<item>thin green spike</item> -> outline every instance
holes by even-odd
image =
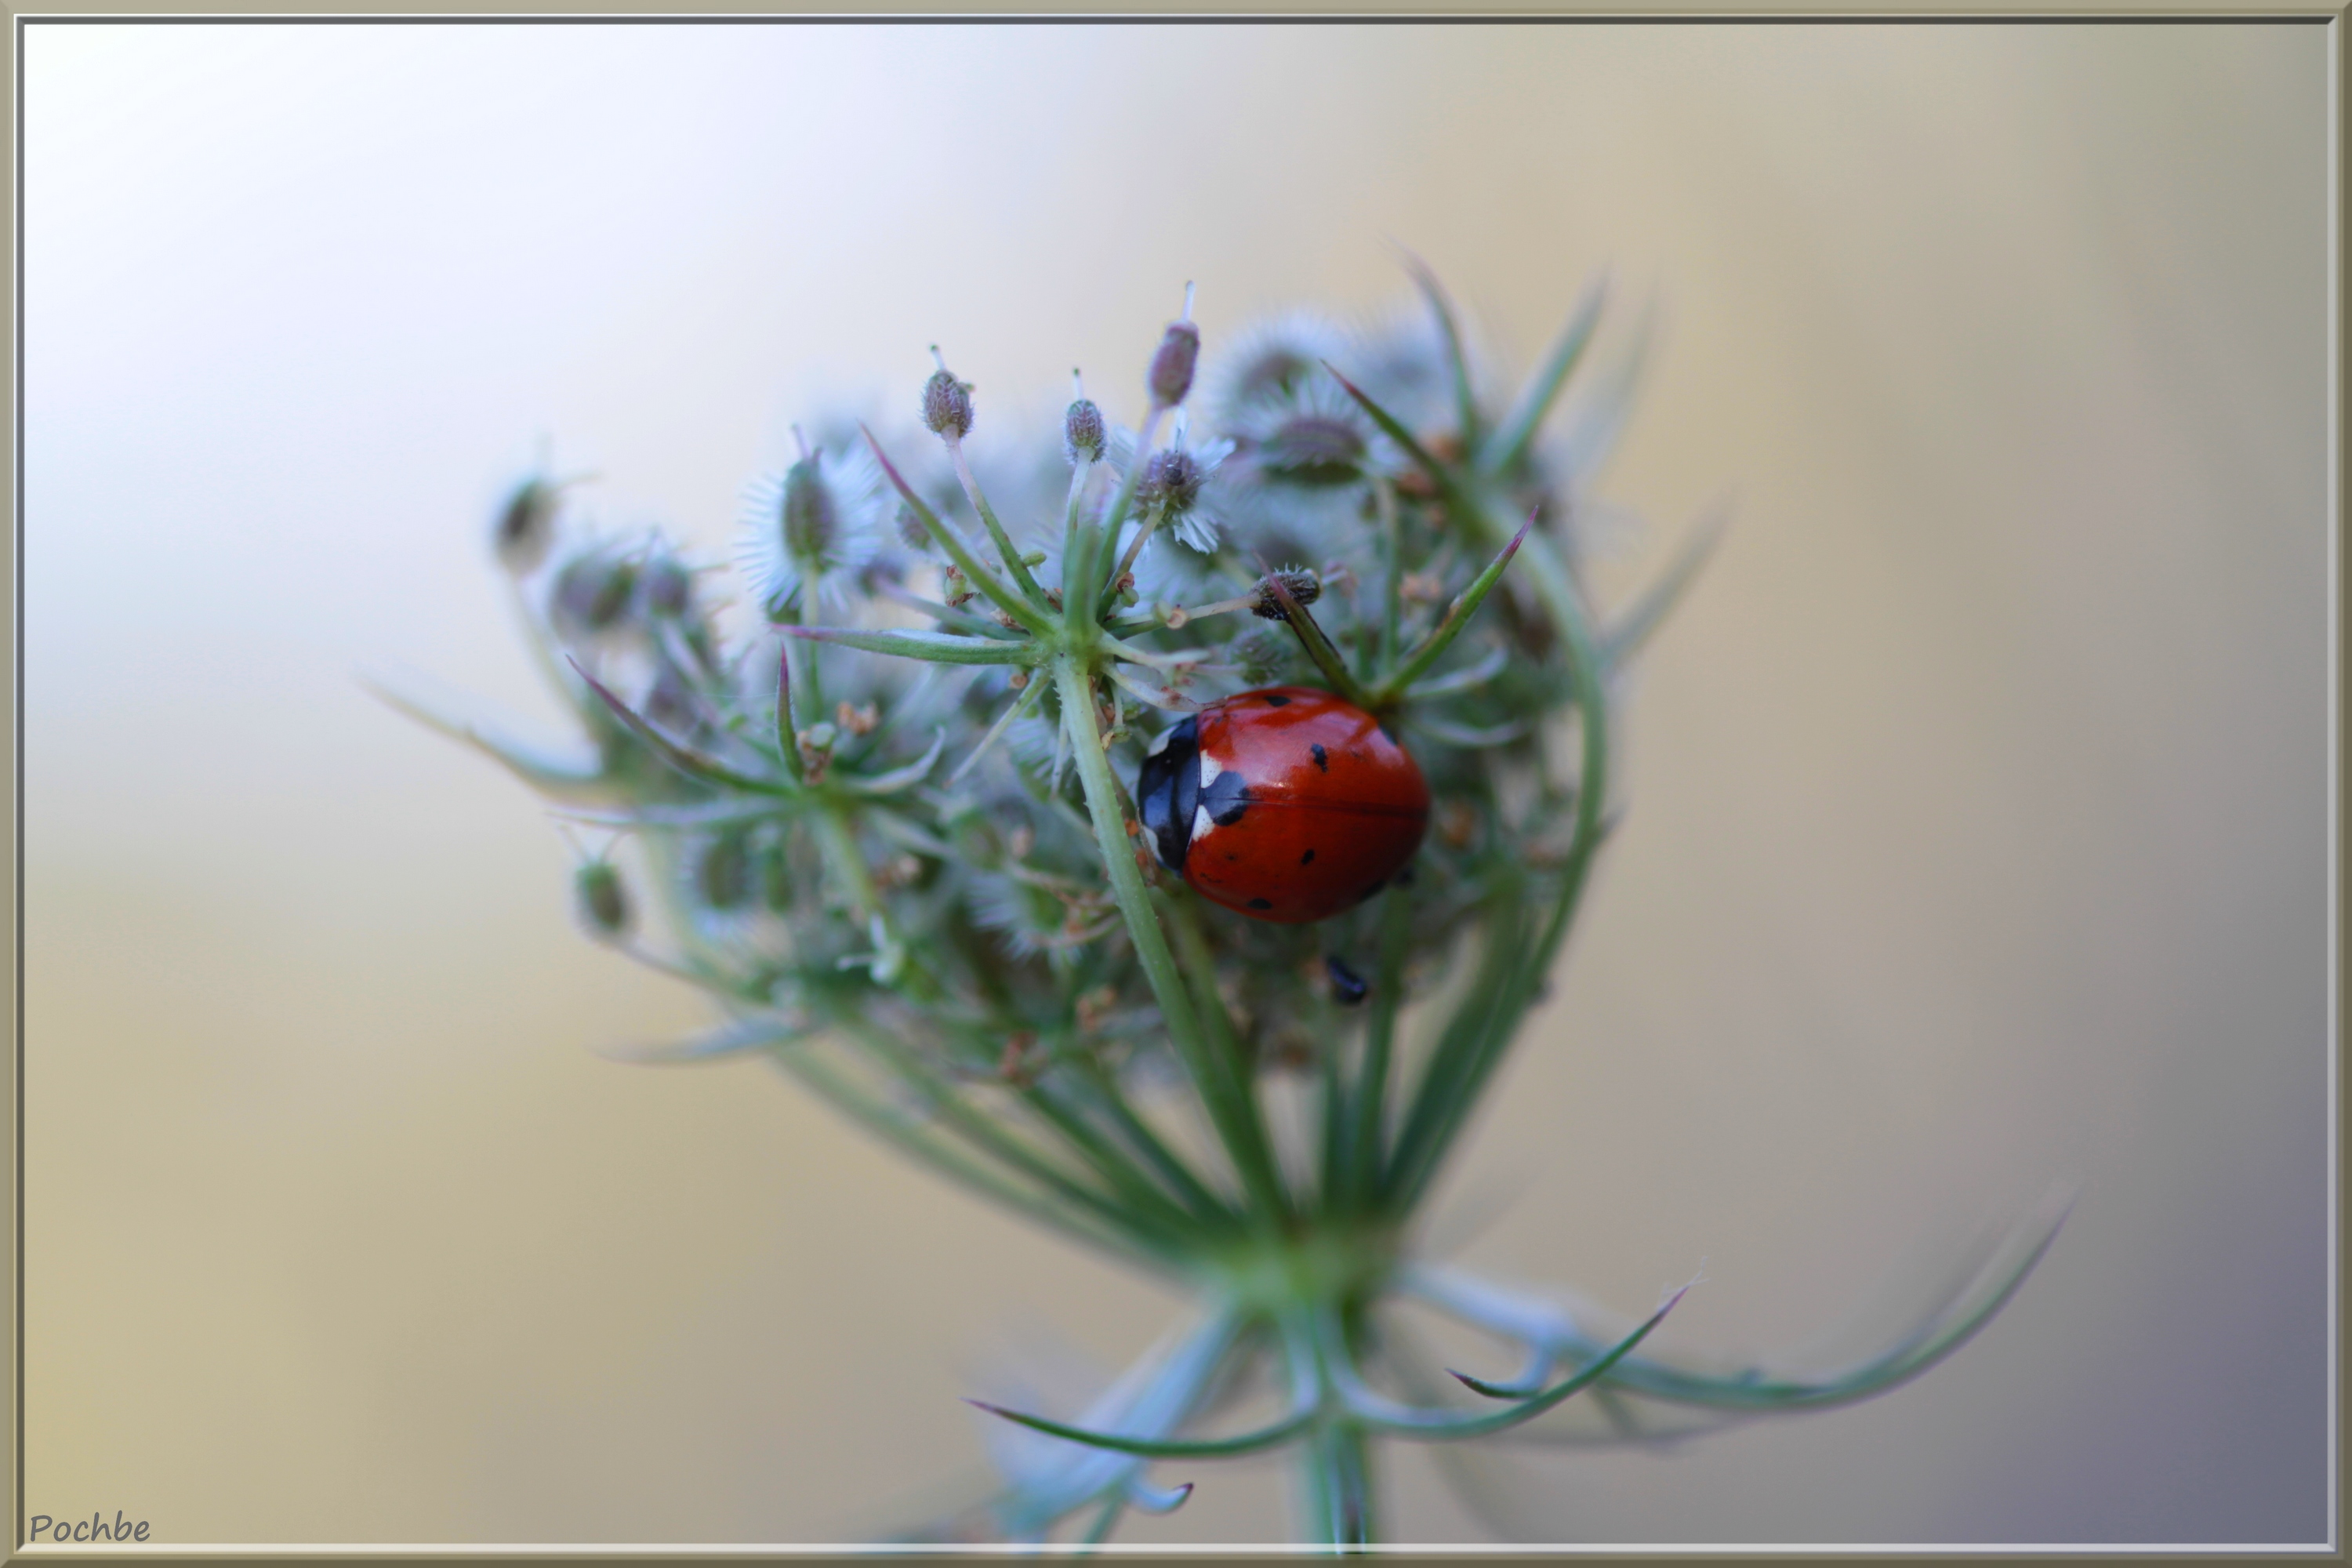
[[[1451,646],[1498,582],[1534,524],[1535,513],[1531,511],[1528,520],[1496,556],[1454,602],[1430,637],[1371,692],[1373,710],[1396,703],[1402,697],[1405,689],[1428,671]]]
[[[737,772],[698,752],[680,745],[663,735],[577,664],[576,659],[571,661],[575,671],[631,732],[672,768],[695,782],[768,795],[791,794],[792,785],[778,781],[759,779]]]
[[[1465,352],[1452,304],[1433,271],[1416,256],[1408,251],[1405,256],[1408,270],[1431,310],[1440,334],[1454,392],[1460,438],[1464,450],[1476,452],[1481,443],[1480,421]]]
[[[1691,1289],[1685,1285],[1673,1292],[1656,1312],[1591,1365],[1552,1389],[1490,1416],[1466,1416],[1402,1405],[1381,1398],[1362,1386],[1344,1366],[1335,1369],[1336,1379],[1351,1397],[1359,1419],[1379,1429],[1424,1441],[1454,1441],[1497,1433],[1536,1418],[1601,1379],[1649,1335]]]
[[[968,1399],[964,1402],[986,1412],[1047,1435],[1102,1449],[1157,1458],[1207,1458],[1241,1456],[1281,1444],[1306,1427],[1315,1412],[1302,1409],[1267,1426],[1226,1438],[1193,1440],[1134,1438],[1093,1431],[1017,1412],[979,1400]]]
[[[1727,529],[1728,510],[1717,509],[1696,522],[1664,574],[1601,636],[1599,656],[1604,668],[1616,668],[1643,646],[1696,578]]]
[[[1504,474],[1524,458],[1528,446],[1559,391],[1590,344],[1606,294],[1605,276],[1591,283],[1541,367],[1522,392],[1510,413],[1482,447],[1475,448],[1475,468],[1488,474]]]
[[[876,653],[945,664],[1034,666],[1043,662],[1043,650],[1034,641],[999,642],[940,632],[913,631],[870,631],[793,625],[781,627],[788,636],[815,642],[835,644]]]

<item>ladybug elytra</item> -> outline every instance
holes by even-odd
[[[1417,764],[1370,714],[1328,691],[1300,687],[1278,687],[1240,693],[1181,721],[1160,737],[1142,764],[1136,789],[1143,826],[1161,863],[1212,901],[1255,919],[1291,924],[1321,920],[1361,902],[1407,864],[1420,846],[1429,815],[1430,794]]]

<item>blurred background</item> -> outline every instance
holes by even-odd
[[[571,852],[520,784],[367,696],[362,670],[551,723],[486,544],[491,508],[544,443],[606,526],[664,522],[724,561],[741,489],[827,401],[908,412],[937,341],[981,391],[981,441],[1049,431],[1075,362],[1115,416],[1138,417],[1142,363],[1192,279],[1209,350],[1266,310],[1402,307],[1407,245],[1451,285],[1506,377],[1532,363],[1589,277],[1612,268],[1619,343],[1646,301],[1661,325],[1638,407],[1601,492],[1643,516],[1595,576],[1619,604],[1710,502],[1735,499],[1732,532],[1628,689],[1625,815],[1558,983],[1440,1205],[1431,1241],[1488,1272],[1640,1310],[1706,1262],[1669,1342],[1769,1354],[1914,1289],[1971,1234],[2067,1180],[2083,1194],[2054,1250],[2005,1313],[1951,1362],[1878,1401],[1633,1454],[1515,1452],[1479,1463],[1475,1514],[1423,1453],[1390,1449],[1392,1534],[1431,1542],[2316,1542],[2330,1532],[2328,35],[2321,26],[31,26],[24,33],[26,1510],[128,1512],[163,1542],[845,1541],[915,1522],[985,1479],[970,1392],[1042,1338],[1103,1376],[1158,1336],[1181,1304],[892,1161],[754,1061],[653,1070],[593,1054],[705,1023],[696,996],[583,941],[567,906]],[[1125,1540],[1281,1539],[1281,1472],[1199,1464],[1193,1501]]]

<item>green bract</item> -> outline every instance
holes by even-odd
[[[2008,1297],[2055,1230],[2046,1214],[1974,1258],[1905,1341],[1843,1374],[1806,1380],[1695,1364],[1646,1345],[1680,1291],[1638,1320],[1519,1298],[1412,1257],[1413,1223],[1554,966],[1610,823],[1612,680],[1696,570],[1715,533],[1703,526],[1645,598],[1602,617],[1580,587],[1575,518],[1601,440],[1549,450],[1538,436],[1593,340],[1597,287],[1517,396],[1490,407],[1436,283],[1416,268],[1426,322],[1361,337],[1300,317],[1257,331],[1224,361],[1187,320],[1169,328],[1126,402],[1144,414],[1132,434],[1080,395],[1057,431],[976,438],[971,387],[940,366],[905,404],[933,434],[881,437],[835,423],[750,510],[748,625],[724,626],[709,585],[662,542],[595,539],[560,525],[557,485],[534,476],[501,510],[495,532],[546,666],[594,742],[593,764],[560,763],[446,721],[587,823],[631,842],[650,885],[626,889],[601,850],[578,883],[594,934],[708,990],[726,1016],[702,1037],[642,1054],[670,1061],[758,1052],[897,1149],[1024,1217],[1190,1287],[1201,1315],[1075,1420],[996,1409],[1032,1433],[982,1523],[1021,1539],[1071,1526],[1099,1540],[1126,1507],[1175,1507],[1146,1469],[1286,1447],[1299,1460],[1306,1537],[1339,1545],[1374,1538],[1378,1439],[1463,1440],[1515,1433],[1625,1440],[1873,1394],[1953,1349]],[[1309,927],[1257,923],[1206,904],[1143,850],[1130,790],[1146,747],[1181,712],[1277,679],[1322,684],[1381,717],[1420,762],[1435,805],[1412,869],[1360,908]],[[1389,1308],[1409,1300],[1517,1345],[1525,1362],[1508,1381],[1438,1380]],[[1599,377],[1577,428],[1613,430],[1632,381],[1633,358]],[[1254,1366],[1271,1371],[1279,1412],[1239,1429],[1223,1407]],[[1312,1134],[1278,1132],[1262,1090],[1278,1074],[1303,1079]],[[837,478],[871,459],[879,485]]]

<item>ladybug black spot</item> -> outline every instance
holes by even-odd
[[[1241,819],[1251,801],[1241,773],[1229,769],[1223,772],[1199,795],[1199,805],[1206,809],[1213,824],[1219,826],[1230,826]]]
[[[1318,771],[1328,773],[1328,755],[1324,747],[1318,743],[1310,744],[1310,751],[1313,761]]]
[[[1270,900],[1261,898],[1254,898],[1248,900],[1248,907],[1254,910],[1269,910],[1273,907]]]
[[[1312,848],[1308,848],[1304,853],[1299,863],[1303,866],[1312,863],[1316,857],[1316,851]]]
[[[1291,700],[1286,696],[1277,693],[1267,693],[1265,700],[1268,706],[1277,708],[1286,706]]]
[[[1341,1005],[1352,1006],[1362,1002],[1369,992],[1369,984],[1336,954],[1326,955],[1325,962],[1334,997]]]

